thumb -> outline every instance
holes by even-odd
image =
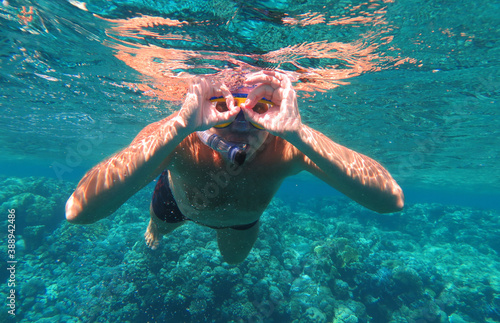
[[[250,121],[264,128],[265,128],[262,122],[263,120],[263,115],[260,114],[256,112],[249,108],[242,108],[241,110],[243,111],[245,118],[248,121]]]
[[[236,108],[235,108],[225,112],[219,112],[219,120],[227,122],[231,122],[234,121],[239,112],[240,111]]]

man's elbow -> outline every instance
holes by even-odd
[[[395,198],[395,202],[393,204],[392,211],[391,211],[387,213],[397,212],[401,211],[404,207],[404,202],[405,204],[403,192],[402,194],[402,191],[400,195],[399,193]]]
[[[81,203],[72,195],[68,200],[66,203],[65,210],[65,216],[68,222],[72,223],[73,224],[89,224],[95,222],[90,219],[83,214],[83,209]]]
[[[400,211],[404,208],[405,200],[403,192],[401,191],[397,198],[396,205],[397,210],[395,211]]]
[[[382,209],[382,210],[376,212],[383,213],[392,213],[401,211],[404,207],[405,202],[404,197],[403,191],[399,188],[398,190],[391,195],[389,200]]]
[[[90,224],[94,222],[92,221],[87,221],[83,218],[77,215],[75,215],[72,213],[70,213],[66,212],[66,220],[71,223],[74,224]]]

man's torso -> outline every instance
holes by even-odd
[[[219,154],[200,142],[195,135],[191,135],[179,145],[173,153],[168,169],[170,174],[170,186],[180,210],[187,217],[200,223],[212,226],[225,226],[247,224],[258,220],[285,178],[298,172],[293,162],[298,153],[296,149],[284,140],[273,136],[263,144],[263,146],[240,167],[234,166],[222,159]]]

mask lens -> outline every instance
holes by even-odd
[[[262,101],[260,101],[253,107],[253,111],[259,114],[263,114],[267,112],[269,109],[269,104]]]
[[[228,123],[217,124],[219,125],[214,125],[214,127],[219,129],[221,128],[225,128],[229,126],[232,122],[226,122]]]
[[[215,109],[219,112],[225,112],[229,110],[227,106],[227,104],[224,98],[213,98],[209,100],[215,103]],[[216,128],[224,128],[229,126],[232,122],[229,122],[220,124],[213,126]]]
[[[263,114],[268,111],[272,104],[269,100],[263,99],[264,100],[259,100],[257,104],[253,107],[253,111],[259,114]],[[214,97],[209,100],[217,105],[215,107],[218,112],[224,112],[229,111],[225,99],[222,97]],[[235,106],[239,106],[246,101],[246,95],[242,96],[235,96],[235,103],[234,101]],[[233,122],[229,122],[220,124],[213,126],[216,128],[224,128],[229,126]],[[265,129],[253,123],[251,123],[255,128],[260,129]]]
[[[224,112],[228,111],[227,103],[224,101],[218,101],[220,102],[216,102],[216,110],[219,112]]]
[[[252,122],[250,122],[251,125],[256,128],[260,130],[262,130],[265,128],[263,127],[262,127]]]

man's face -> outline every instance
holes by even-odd
[[[249,153],[260,148],[267,138],[269,134],[267,131],[258,129],[253,126],[247,121],[245,120],[242,111],[238,116],[235,121],[228,126],[224,128],[212,128],[213,132],[225,140],[229,142],[240,143],[244,143],[249,144]]]
[[[255,151],[260,148],[265,141],[269,134],[268,132],[262,129],[246,120],[242,111],[240,109],[240,112],[232,123],[227,125],[223,124],[212,128],[213,132],[220,136],[225,140],[231,142],[249,144],[250,147],[248,153],[252,154]],[[238,97],[238,95],[247,94],[252,90],[248,88],[240,88],[237,93],[233,93],[235,100],[235,106],[239,107],[246,99],[243,97]],[[259,113],[265,113],[268,108],[267,104],[260,102],[252,109]],[[221,112],[227,111],[228,109],[225,102],[217,102],[216,109]]]

